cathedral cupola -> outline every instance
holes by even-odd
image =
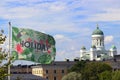
[[[82,49],[80,50],[86,50],[85,46],[84,46],[80,48]]]
[[[103,50],[104,48],[104,35],[103,31],[99,29],[98,25],[97,23],[97,28],[93,31],[92,36],[92,45],[96,46],[97,50]]]
[[[98,26],[98,24],[96,30],[93,31],[92,35],[104,35],[103,31],[100,30]]]
[[[114,57],[114,55],[117,55],[117,49],[115,45],[112,45],[111,49],[110,47],[110,56]]]

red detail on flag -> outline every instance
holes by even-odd
[[[34,42],[34,43],[38,43],[35,39]]]
[[[17,44],[16,47],[16,51],[20,54],[22,54],[23,50],[21,45],[19,44]]]
[[[49,43],[47,38],[46,42],[46,46],[49,48],[51,45]]]
[[[32,42],[32,39],[30,38],[27,39],[29,40],[27,41]]]
[[[48,47],[48,40],[46,40],[46,44]]]
[[[52,53],[50,52],[52,51],[48,50],[48,54]]]

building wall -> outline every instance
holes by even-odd
[[[66,68],[62,66],[61,67],[57,66],[58,67],[50,66],[43,66],[45,67],[41,67],[33,68],[32,70],[32,74],[39,76],[40,76],[49,80],[61,80],[64,75],[67,74],[67,68]]]
[[[48,79],[51,80],[61,80],[64,75],[67,74],[67,69],[65,68],[49,68],[45,69],[44,67],[44,71],[43,75],[44,73],[43,77]]]
[[[71,68],[76,62],[77,61],[71,61],[65,62],[67,61],[64,61],[60,62],[56,62],[52,64],[42,65],[43,64],[38,65],[34,65],[29,67],[19,66],[15,66],[11,67],[11,74],[19,74],[20,75],[21,73],[21,76],[24,72],[24,76],[25,76],[29,74],[37,76],[44,78],[46,78],[48,80],[61,80],[63,76],[67,74],[67,69]],[[114,59],[116,60],[111,60],[101,61],[99,62],[104,62],[110,65],[111,67],[112,65],[113,70],[120,70],[120,59],[117,59],[120,58],[120,54],[119,56],[115,56],[115,57],[119,57]]]
[[[33,66],[32,69],[32,74],[39,76],[40,76],[49,80],[61,80],[63,76],[67,74],[67,70],[77,62],[72,61],[74,62],[70,62],[62,61],[64,62],[59,62],[51,64],[44,65],[40,64],[42,65]]]

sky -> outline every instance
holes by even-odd
[[[71,60],[75,58],[80,56],[80,52],[79,52],[81,47],[84,46],[89,50],[91,46],[91,36],[92,32],[96,29],[96,24],[98,24],[100,29],[104,32],[105,40],[105,48],[109,50],[111,46],[114,45],[117,47],[118,53],[119,55],[120,51],[120,4],[119,6],[120,0],[3,0],[1,1],[0,2],[0,29],[2,29],[5,31],[5,35],[8,35],[8,22],[11,22],[12,26],[16,26],[22,28],[28,28],[42,32],[52,35],[55,39],[56,43],[56,61],[64,61],[66,57],[67,58]],[[6,46],[8,41],[9,40],[6,40]],[[4,47],[6,47],[5,44]]]

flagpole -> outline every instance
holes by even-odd
[[[11,46],[11,22],[9,22],[9,31],[8,29],[9,33],[9,48],[8,57],[8,61],[10,61],[10,56],[11,48],[10,50]],[[8,75],[8,80],[10,80],[10,65],[8,65],[8,71],[9,77]]]

